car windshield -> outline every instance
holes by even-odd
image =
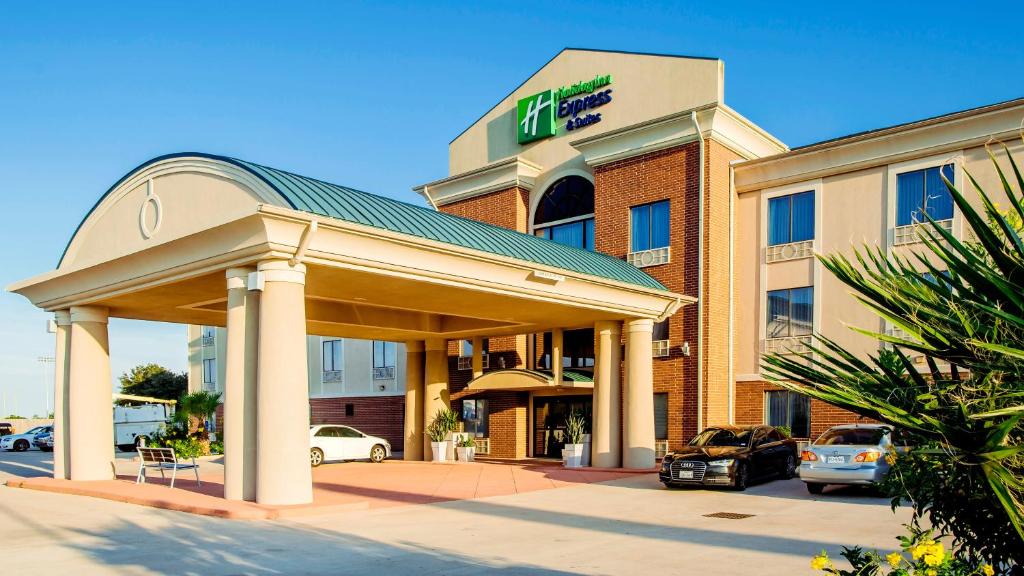
[[[28,431],[27,434],[36,434],[41,432],[44,431],[45,427],[40,426],[40,427],[33,428]]]
[[[712,428],[706,430],[693,439],[690,443],[691,446],[724,447],[744,447],[748,446],[752,430],[736,430],[716,429]]]
[[[879,445],[886,434],[888,434],[888,429],[884,428],[859,428],[855,429],[849,428],[841,428],[827,431],[815,441],[814,445]]]

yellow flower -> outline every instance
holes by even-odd
[[[887,561],[892,568],[897,568],[902,560],[902,555],[898,552],[892,552],[886,556]]]
[[[811,565],[812,569],[819,571],[831,566],[832,564],[826,553],[822,551],[822,553],[814,557],[811,561]]]
[[[942,556],[934,555],[936,554],[925,554],[923,558],[926,565],[933,567],[938,566],[942,563]]]
[[[933,568],[931,568],[926,571],[926,576],[935,576],[937,575],[937,571]]]
[[[908,550],[911,555],[913,560],[917,560],[921,558],[925,553],[925,549],[923,544],[916,544],[911,546]]]
[[[988,564],[983,564],[981,567],[981,571],[984,576],[994,576],[995,572],[993,567]]]

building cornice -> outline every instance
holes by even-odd
[[[1024,116],[1024,98],[845,137],[800,148],[778,155],[745,161],[735,165],[735,184],[737,192],[756,190],[899,162],[916,157],[949,153],[984,144],[989,141],[1019,137]]]
[[[439,206],[501,190],[517,187],[528,190],[532,189],[536,178],[543,168],[516,155],[473,170],[417,186],[413,190],[435,205]]]
[[[788,149],[784,144],[724,104],[712,103],[570,142],[570,144],[582,153],[588,165],[597,166],[666,149],[697,140],[691,114],[696,113],[699,125],[703,127],[701,136],[714,139],[746,158],[754,158]]]

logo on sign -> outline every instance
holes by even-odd
[[[547,90],[518,101],[517,110],[517,140],[519,144],[523,144],[554,135],[556,130],[554,98],[552,90]]]

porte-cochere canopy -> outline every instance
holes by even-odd
[[[405,458],[420,458],[430,448],[423,428],[438,410],[450,408],[446,340],[544,332],[584,327],[595,328],[594,432],[593,457],[600,465],[648,468],[654,465],[653,393],[651,387],[651,326],[693,299],[668,292],[659,282],[621,260],[231,158],[191,153],[158,157],[133,170],[103,195],[73,235],[56,269],[9,288],[56,315],[54,477],[85,481],[110,479],[113,450],[107,322],[109,317],[226,326],[224,402],[225,497],[277,505],[300,504],[312,500],[306,334],[407,342],[405,423]],[[531,373],[483,376],[474,384],[516,389],[574,386],[578,383],[556,367],[553,376]],[[619,380],[620,334],[625,334],[628,401],[622,402]],[[620,428],[619,405],[625,406]]]
[[[298,260],[306,265],[307,330],[312,334],[397,340],[443,335],[450,338],[535,332],[552,327],[592,326],[594,321],[627,317],[661,319],[691,299],[667,292],[659,282],[622,260],[310,178],[232,158],[199,153],[181,153],[154,158],[131,171],[102,196],[74,233],[56,270],[15,284],[9,288],[49,311],[85,304],[106,306],[115,317],[223,326],[225,310],[224,269],[271,259]]]

